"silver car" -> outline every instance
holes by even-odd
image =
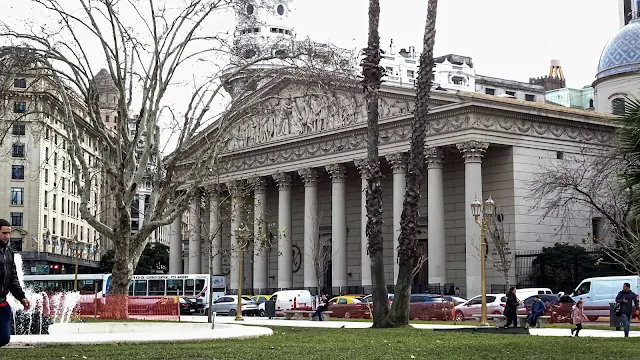
[[[212,305],[212,311],[219,315],[224,315],[237,316],[237,295],[225,295],[215,300]],[[242,315],[258,315],[259,313],[258,305],[249,297],[245,296],[242,296],[242,305],[241,307],[242,311]]]

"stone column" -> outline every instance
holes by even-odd
[[[348,282],[347,275],[348,271],[347,266],[347,235],[346,212],[346,169],[344,165],[340,164],[333,164],[326,167],[327,172],[331,175],[332,179],[332,244],[331,248],[332,258],[332,286],[335,294],[341,293],[341,288],[346,287]]]
[[[278,235],[278,251],[280,256],[278,256],[278,272],[277,287],[280,289],[289,289],[293,286],[292,261],[291,216],[291,176],[287,173],[278,173],[272,176],[278,185],[279,191]]]
[[[268,274],[267,239],[266,235],[267,231],[266,211],[267,207],[266,182],[264,178],[257,177],[250,180],[254,190],[254,248],[253,281],[253,289],[256,294],[264,294],[268,287]]]
[[[205,204],[201,209],[201,249],[201,274],[208,274],[209,272],[210,263],[209,254],[210,254],[211,238],[209,234],[210,224],[210,199],[203,196]]]
[[[370,293],[372,288],[371,260],[367,250],[368,244],[368,238],[366,232],[366,227],[368,219],[367,217],[366,200],[366,195],[367,181],[364,169],[367,163],[366,158],[361,160],[356,160],[355,164],[360,171],[361,177],[361,283],[364,293]]]
[[[181,274],[183,271],[182,256],[183,258],[182,249],[182,212],[173,221],[170,227],[170,231],[169,235],[170,239],[170,248],[169,271],[170,274]]]
[[[189,274],[198,274],[201,270],[201,236],[200,232],[201,228],[200,210],[201,204],[201,197],[200,193],[196,193],[192,198],[189,210],[189,228],[188,226],[189,234]]]
[[[466,264],[466,297],[469,298],[481,294],[480,257],[480,227],[476,224],[471,212],[471,203],[476,199],[482,202],[483,197],[482,186],[482,170],[481,163],[483,154],[488,147],[488,143],[474,141],[470,141],[456,145],[461,152],[465,161],[465,201],[464,206],[465,210]]]
[[[230,265],[229,269],[230,273],[229,280],[229,288],[238,291],[238,271],[240,256],[238,245],[237,231],[239,230],[241,222],[243,221],[243,216],[242,181],[232,181],[226,184],[231,196],[231,217],[230,221],[231,229],[230,237],[231,247]],[[244,268],[242,272],[244,273]]]
[[[304,256],[303,260],[304,278],[304,289],[313,288],[315,290],[318,286],[316,271],[318,261],[325,261],[321,255],[324,253],[319,240],[319,228],[317,186],[318,175],[316,169],[311,168],[298,171],[299,175],[303,178],[305,185],[304,222]]]
[[[406,183],[406,177],[407,157],[406,152],[392,155],[386,157],[393,170],[393,242],[394,285],[396,283],[399,270],[398,257],[398,238],[401,231],[401,227],[400,225],[404,199]]]
[[[223,270],[222,269],[222,229],[220,225],[220,195],[219,190],[216,186],[211,192],[209,200],[209,219],[210,247],[210,251],[213,257],[211,260],[212,272],[215,275],[221,275]]]
[[[428,280],[429,284],[442,284],[446,283],[446,258],[445,235],[444,206],[443,172],[444,160],[443,152],[441,148],[429,148],[426,153],[428,166]]]

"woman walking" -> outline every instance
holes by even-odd
[[[582,322],[588,320],[584,314],[583,305],[583,300],[579,298],[579,301],[573,306],[572,311],[572,317],[573,323],[576,327],[571,329],[571,334],[577,337],[579,336],[579,332],[582,328]]]
[[[522,302],[519,301],[516,296],[516,291],[515,287],[511,287],[506,295],[507,300],[506,301],[505,308],[503,313],[506,317],[507,323],[504,327],[505,329],[509,327],[513,322],[513,327],[516,328],[517,326],[517,308]]]

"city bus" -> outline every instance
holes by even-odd
[[[154,296],[181,296],[202,298],[202,302],[207,304],[209,294],[213,296],[212,301],[225,294],[225,280],[223,275],[216,275],[212,276],[213,284],[211,292],[207,291],[211,283],[208,274],[155,274],[153,275],[133,275],[129,288],[129,295],[139,297]],[[55,274],[53,275],[25,275],[24,280],[26,285],[37,291],[48,292],[65,292],[74,290],[75,274]],[[100,297],[109,294],[109,285],[111,281],[111,274],[77,274],[77,288],[81,295],[96,295]]]

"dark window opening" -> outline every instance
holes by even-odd
[[[285,9],[283,5],[278,5],[276,9],[278,14],[278,15],[283,16],[285,13]]]
[[[11,212],[10,214],[11,222],[11,226],[22,227],[23,225],[23,213],[21,212]]]
[[[514,96],[515,98],[515,92],[513,91],[506,91],[505,93],[510,96]]]
[[[486,94],[491,95],[495,95],[495,89],[490,88],[486,88],[485,91]]]
[[[13,144],[12,151],[12,157],[18,157],[22,158],[25,157],[25,145],[23,144]]]
[[[562,160],[564,157],[564,153],[562,151],[558,151],[557,153],[556,151],[556,158],[560,160]]]
[[[535,95],[529,94],[525,94],[525,101],[527,101],[534,102],[535,100]]]
[[[12,165],[12,180],[24,180],[24,165]]]
[[[594,101],[595,100],[591,99],[589,101],[589,108],[594,108]]]
[[[14,102],[14,113],[24,113],[26,110],[26,103],[24,102]]]
[[[26,88],[26,79],[24,78],[15,78],[14,81],[14,87],[17,88]]]
[[[22,238],[10,238],[10,245],[13,250],[17,252],[21,252],[22,250]]]
[[[15,135],[25,135],[26,133],[26,125],[23,123],[14,123],[12,129],[12,134]]]
[[[622,116],[625,112],[625,105],[626,103],[624,98],[617,98],[612,101],[612,110],[614,115]]]

